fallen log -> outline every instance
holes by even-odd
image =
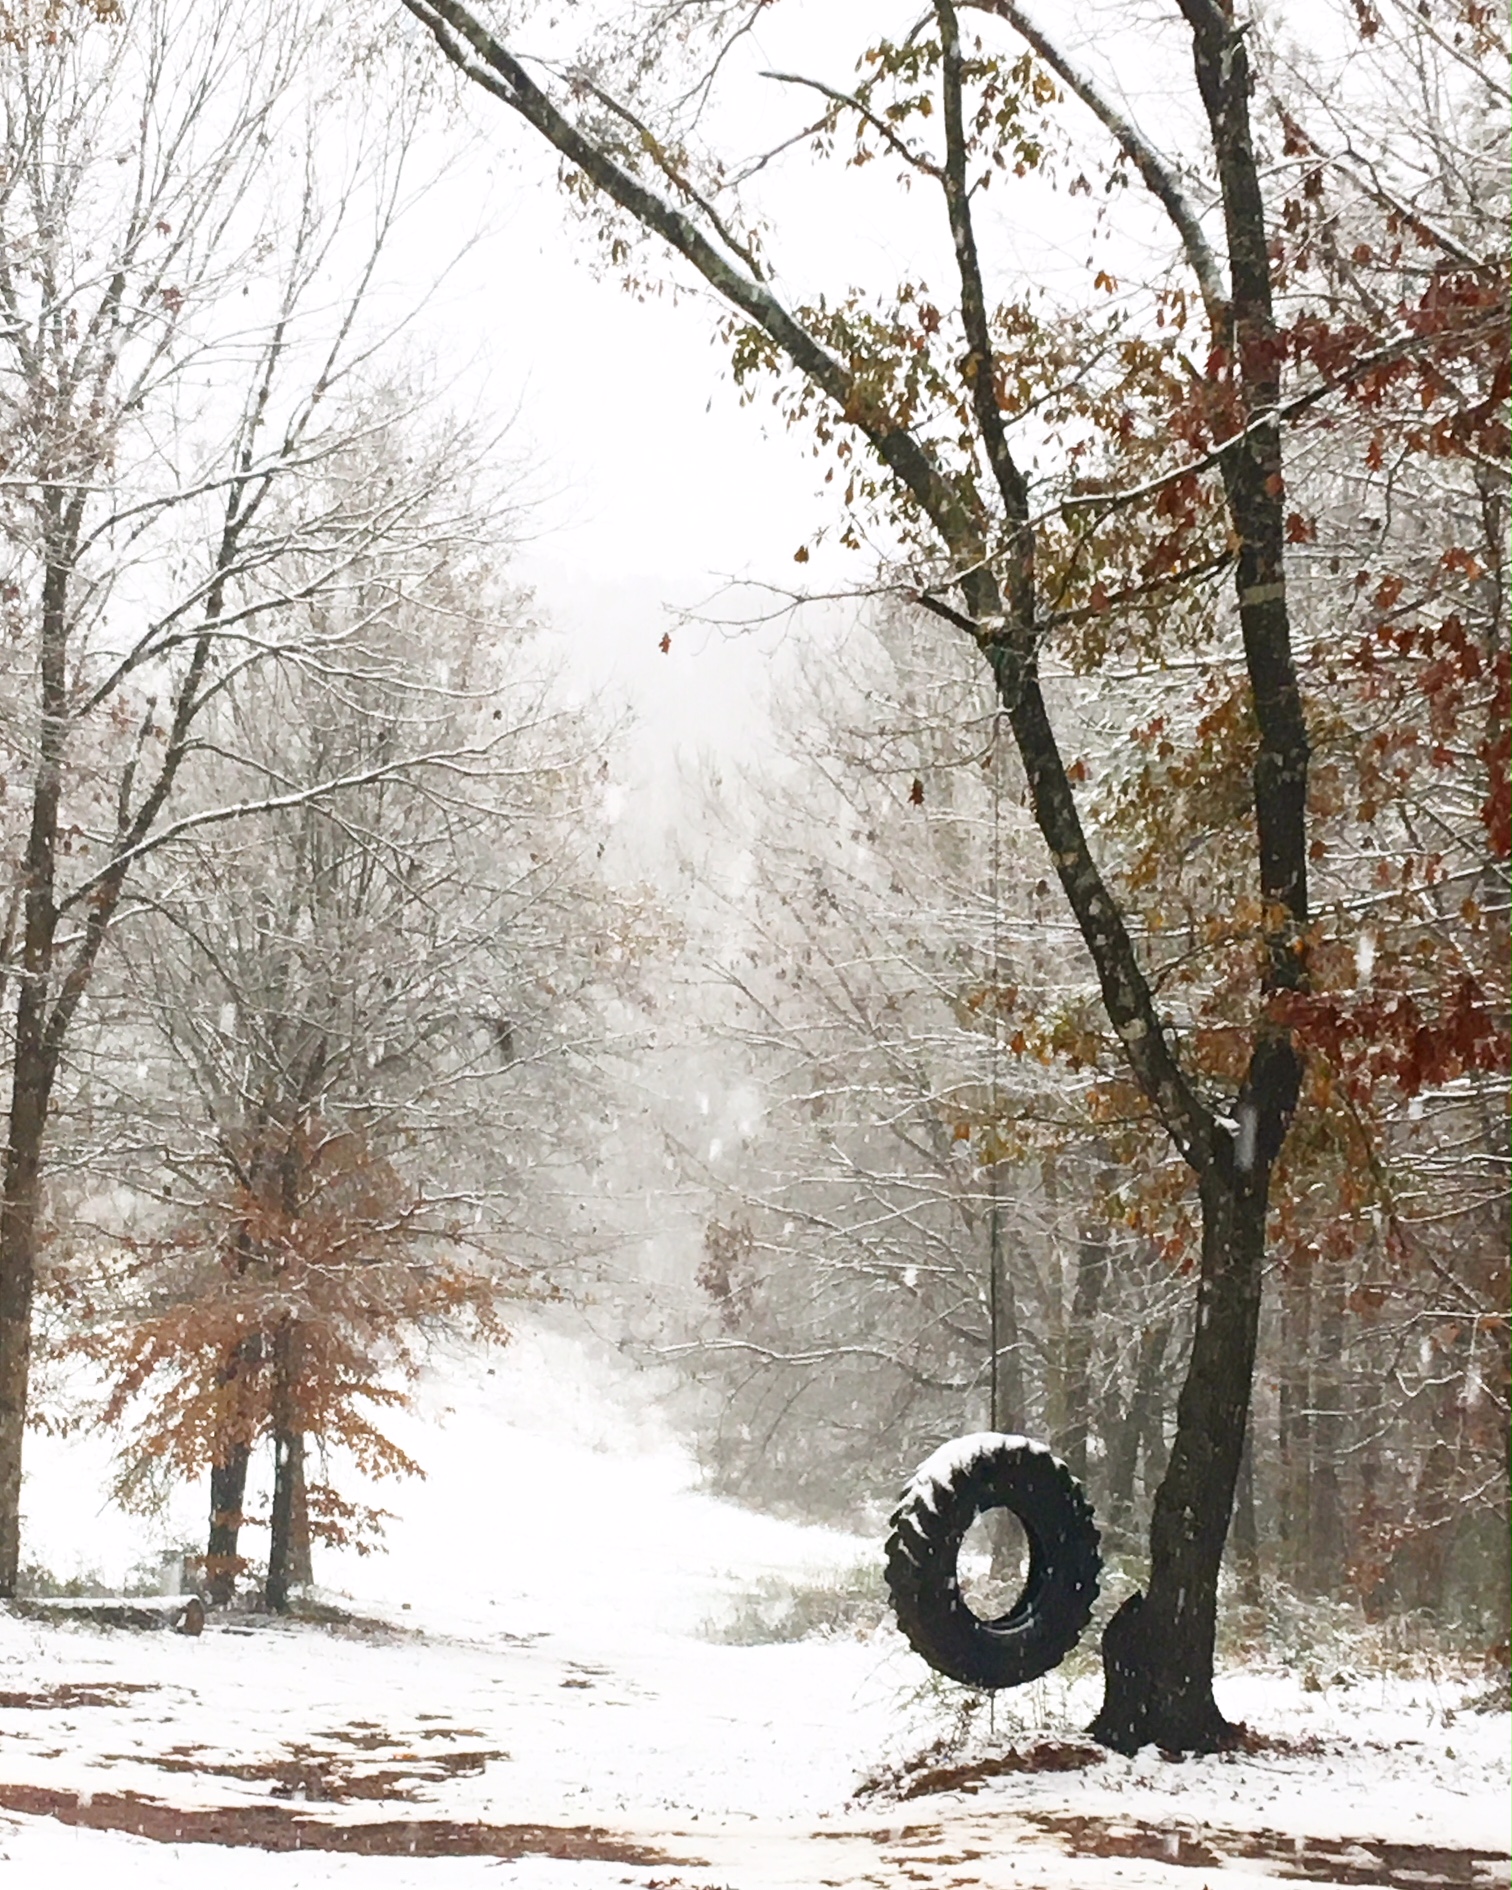
[[[205,1621],[205,1607],[198,1595],[170,1595],[67,1597],[23,1596],[7,1602],[8,1611],[23,1618],[56,1621],[82,1621],[96,1625],[148,1631],[169,1629],[190,1636],[201,1634]]]

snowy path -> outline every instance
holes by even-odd
[[[859,1778],[920,1748],[939,1724],[939,1704],[920,1694],[921,1668],[894,1637],[756,1647],[713,1645],[696,1631],[755,1575],[842,1567],[873,1551],[855,1539],[753,1516],[698,1493],[690,1464],[613,1362],[537,1334],[488,1367],[468,1362],[432,1388],[409,1439],[431,1473],[425,1483],[377,1494],[400,1512],[386,1557],[321,1559],[321,1577],[386,1628],[364,1637],[293,1624],[211,1628],[198,1640],[0,1622],[0,1882],[30,1887],[108,1883],[112,1890],[282,1890],[644,1886],[646,1890],[812,1890],[831,1885],[1137,1890],[1146,1885],[1205,1886],[1216,1875],[1320,1884],[1505,1884],[1507,1720],[1456,1714],[1458,1691],[1375,1678],[1307,1694],[1280,1676],[1240,1676],[1223,1696],[1229,1711],[1292,1742],[1292,1751],[1171,1766],[1152,1754],[950,1784],[898,1804],[853,1802]],[[95,1470],[84,1447],[49,1444],[34,1456],[40,1532],[62,1542],[80,1531],[62,1495]],[[1083,1688],[1047,1684],[1013,1704],[1028,1726],[1063,1739],[1091,1713]]]

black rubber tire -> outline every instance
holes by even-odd
[[[1102,1565],[1092,1507],[1068,1467],[1043,1447],[1022,1438],[984,1434],[941,1452],[942,1469],[933,1475],[925,1465],[893,1514],[886,1550],[886,1579],[899,1627],[914,1649],[939,1673],[974,1688],[993,1690],[1024,1684],[1054,1669],[1076,1643],[1089,1621]],[[979,1514],[1005,1507],[1022,1523],[1028,1541],[1029,1567],[1023,1590],[1008,1613],[988,1622],[972,1613],[960,1591],[956,1561],[965,1534]]]

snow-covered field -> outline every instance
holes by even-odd
[[[317,1574],[368,1627],[213,1623],[199,1639],[0,1620],[0,1882],[21,1886],[249,1890],[473,1890],[474,1886],[759,1890],[836,1885],[1003,1886],[1103,1890],[1244,1880],[1416,1886],[1507,1883],[1508,1718],[1465,1712],[1463,1683],[1343,1672],[1308,1692],[1297,1675],[1251,1671],[1226,1680],[1220,1703],[1274,1743],[1268,1751],[1184,1763],[1100,1755],[1076,1738],[1095,1706],[1095,1679],[1049,1680],[998,1703],[996,1730],[920,1770],[907,1764],[949,1725],[961,1695],[938,1687],[894,1634],[760,1646],[722,1645],[702,1635],[763,1577],[804,1581],[877,1555],[874,1543],[755,1516],[706,1496],[641,1385],[608,1352],[538,1331],[491,1359],[457,1358],[436,1372],[405,1438],[431,1474],[375,1494],[397,1514],[384,1556],[321,1556]],[[41,1438],[31,1454],[31,1552],[58,1570],[83,1562],[117,1580],[162,1534],[100,1509],[101,1445]],[[191,1491],[166,1525],[170,1536],[197,1534],[203,1495]]]

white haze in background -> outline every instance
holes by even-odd
[[[842,597],[743,631],[683,619],[680,612],[740,622],[778,609],[773,587],[833,594],[866,586],[876,559],[820,542],[802,567],[793,553],[841,515],[804,434],[785,431],[766,391],[742,409],[717,332],[720,310],[699,290],[636,298],[602,265],[602,248],[558,186],[556,156],[503,108],[475,95],[462,100],[466,123],[435,133],[446,181],[411,238],[416,281],[447,271],[416,332],[462,403],[513,419],[511,442],[531,464],[534,504],[516,569],[562,644],[572,688],[634,718],[617,767],[627,789],[610,864],[630,874],[661,869],[698,816],[689,776],[700,754],[738,763],[769,762],[768,693],[782,689],[793,640],[843,636],[866,606]],[[952,268],[933,191],[901,192],[886,162],[857,171],[813,161],[802,145],[761,179],[779,288],[790,300],[856,285],[883,293],[906,277],[930,281],[947,300]],[[1083,292],[1097,267],[1134,279],[1160,269],[1172,251],[1164,224],[1133,188],[1120,194],[1115,242],[1088,243],[1064,196],[1033,178],[999,182],[980,210],[984,229],[997,225],[1001,259],[1050,291]],[[759,77],[762,70],[798,71],[850,83],[856,51],[880,30],[878,8],[836,4],[823,13],[777,6],[731,62],[718,119],[751,151],[811,116],[812,99]],[[1179,146],[1196,101],[1179,33],[1130,28],[1127,10],[1104,4],[1082,10],[1068,45],[1165,144]],[[639,258],[648,280],[687,281],[654,243]],[[557,46],[543,16],[520,42],[535,51]]]

